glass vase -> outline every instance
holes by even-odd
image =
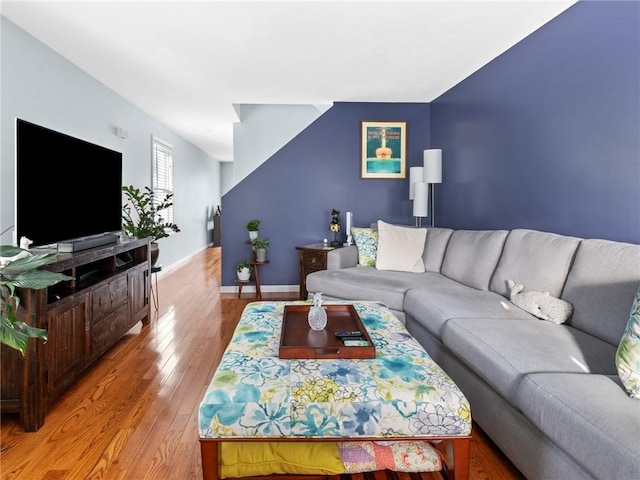
[[[321,292],[313,294],[313,305],[310,309],[308,315],[308,322],[310,327],[314,330],[322,330],[326,327],[327,323],[327,317],[326,310],[322,307],[322,303]]]

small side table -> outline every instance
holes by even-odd
[[[306,288],[306,279],[307,275],[313,272],[327,269],[327,256],[329,252],[339,247],[324,246],[324,243],[318,243],[301,246],[297,246],[296,249],[299,253],[299,277],[300,300],[306,300],[308,296],[308,292]]]
[[[162,271],[162,265],[156,265],[151,267],[152,282],[151,283],[151,294],[154,305],[156,313],[159,309],[159,292],[157,282],[157,278],[158,272]],[[155,283],[155,289],[154,286],[154,281]]]

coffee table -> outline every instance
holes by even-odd
[[[285,441],[438,440],[446,442],[448,477],[457,480],[468,479],[471,418],[469,402],[451,379],[429,356],[422,346],[409,334],[404,326],[384,305],[376,302],[330,302],[337,304],[352,304],[375,346],[375,359],[283,359],[279,357],[283,313],[286,305],[308,305],[310,302],[254,302],[247,305],[200,405],[199,426],[203,473],[204,480],[219,480],[219,448],[222,441]],[[370,414],[360,415],[365,410]]]

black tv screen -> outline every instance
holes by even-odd
[[[23,235],[33,241],[32,247],[49,245],[63,241],[121,230],[122,184],[122,153],[22,120],[17,118],[16,127],[16,229],[18,243]]]

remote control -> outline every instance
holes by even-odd
[[[334,336],[341,337],[351,338],[358,337],[362,337],[363,333],[360,331],[336,331]]]

